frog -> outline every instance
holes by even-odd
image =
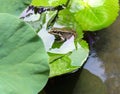
[[[69,28],[64,28],[66,27],[60,28],[55,27],[51,28],[49,32],[47,32],[55,36],[55,41],[60,42],[64,42],[69,39],[73,36],[76,37],[76,32],[73,30]]]

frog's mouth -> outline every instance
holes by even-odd
[[[59,35],[59,32],[54,31],[50,30],[52,31],[47,32],[53,35]]]

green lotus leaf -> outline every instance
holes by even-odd
[[[66,0],[43,0],[45,1],[41,0],[32,0],[32,5],[39,6],[56,6],[62,4],[64,4],[68,1]]]
[[[43,0],[45,1],[41,0],[32,0],[32,5],[37,6],[48,6],[49,4],[48,5],[48,0]]]
[[[105,28],[112,24],[115,20],[118,15],[119,8],[119,4],[118,1],[120,0],[72,0],[71,7],[70,11],[76,14],[74,15],[76,20],[79,24],[80,26],[81,24],[82,29],[86,31],[94,31]]]
[[[18,16],[20,16],[21,12],[30,4],[32,0],[0,0],[1,4],[0,2],[0,13],[8,13]]]
[[[0,13],[0,25],[1,29],[0,30],[0,93],[3,94],[37,94],[45,85],[48,79],[49,72],[48,61],[48,56],[46,52],[45,51],[43,44],[41,40],[30,26],[24,22],[17,18],[9,14],[4,13]]]

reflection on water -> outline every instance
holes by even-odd
[[[120,92],[120,16],[115,23],[111,26],[110,27],[99,32],[98,33],[99,39],[95,44],[96,53],[91,53],[96,55],[94,57],[92,56],[90,57],[84,67],[84,68],[88,70],[92,73],[96,75],[103,80],[108,92],[108,94],[119,94]]]
[[[107,94],[107,92],[105,84],[103,83],[101,79],[93,74],[92,74],[87,70],[83,69],[80,75],[79,76],[79,77],[73,91],[71,94]]]
[[[83,68],[84,69],[82,69],[75,73],[64,76],[51,79],[48,84],[46,88],[47,94],[119,94],[120,92],[120,16],[115,23],[108,28],[100,31],[97,34],[98,37],[95,44],[94,45],[94,49],[96,50],[93,50],[89,58]],[[52,84],[51,82],[52,80]]]
[[[96,51],[97,53],[99,58],[100,58],[104,65],[103,65],[105,70],[106,78],[107,76],[105,83],[106,86],[108,90],[108,94],[119,94],[120,92],[120,16],[115,23],[110,27],[106,29],[101,32],[98,33],[100,37],[100,41],[99,39],[98,42],[96,44]]]
[[[92,52],[88,59],[86,65],[85,63],[84,69],[87,69],[88,70],[93,74],[99,77],[100,77],[103,82],[106,80],[105,69],[103,63],[97,55],[95,51],[92,51]]]

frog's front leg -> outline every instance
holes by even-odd
[[[63,42],[67,40],[59,33],[60,34],[54,34],[55,36],[55,41],[58,42]]]

